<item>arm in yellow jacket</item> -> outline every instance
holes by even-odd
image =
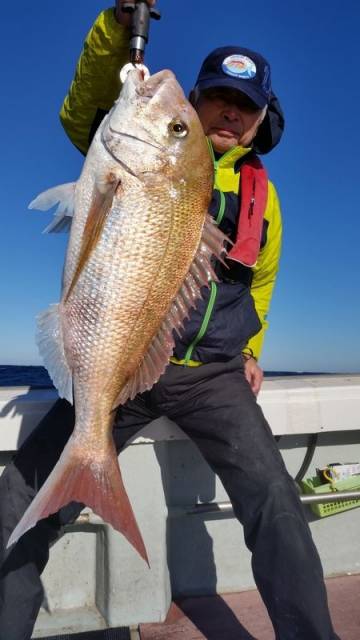
[[[75,76],[61,109],[60,119],[65,130],[71,141],[82,153],[86,154],[92,137],[105,114],[111,108],[119,93],[120,89],[119,71],[129,58],[129,30],[118,23],[115,18],[114,9],[110,8],[102,12],[98,17],[87,35],[81,55],[77,64]]]

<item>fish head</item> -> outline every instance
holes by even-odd
[[[118,99],[102,126],[101,141],[112,157],[129,169],[137,178],[148,180],[160,176],[173,182],[193,179],[195,182],[198,175],[207,175],[210,191],[213,180],[213,167],[202,126],[196,112],[185,96],[173,73],[167,69],[145,79],[141,71],[135,68],[128,75]]]

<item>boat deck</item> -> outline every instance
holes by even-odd
[[[248,591],[239,593],[217,596],[193,598],[185,598],[172,604],[166,621],[161,624],[148,624],[140,626],[140,640],[274,640],[274,633],[268,615],[257,591]],[[330,609],[335,629],[341,640],[360,640],[360,610],[359,606],[360,588],[360,575],[353,575],[330,578],[326,580]]]
[[[54,636],[48,636],[41,640],[274,640],[274,634],[268,615],[257,591],[254,590],[231,594],[203,597],[188,597],[173,602],[165,622],[160,624],[143,624],[137,629],[120,628]],[[360,574],[330,578],[326,580],[330,609],[335,629],[341,640],[360,640],[360,609],[358,605],[360,593]]]

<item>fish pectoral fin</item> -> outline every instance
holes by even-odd
[[[191,308],[196,306],[198,300],[202,297],[201,288],[209,285],[210,280],[218,280],[213,268],[212,261],[213,257],[223,262],[223,256],[226,252],[225,245],[228,240],[227,236],[221,232],[209,214],[207,214],[200,242],[192,264],[157,333],[152,340],[142,361],[134,373],[126,382],[116,399],[113,408],[125,403],[128,399],[132,399],[138,394],[150,389],[164,372],[173,352],[174,344],[174,329],[180,336],[185,318],[189,316]]]
[[[36,341],[45,365],[53,382],[59,393],[59,396],[73,403],[72,378],[72,373],[66,358],[60,308],[60,304],[54,304],[37,316],[37,328]]]
[[[149,564],[145,546],[132,509],[122,478],[114,444],[110,443],[105,455],[99,456],[98,460],[89,460],[84,457],[84,444],[77,442],[75,437],[71,436],[63,451],[58,462],[48,478],[28,508],[9,538],[7,548],[16,543],[24,533],[35,526],[38,521],[58,511],[63,507],[73,501],[84,504],[89,507],[107,523],[123,534],[144,560]]]
[[[110,173],[106,177],[101,180],[100,179],[95,183],[83,233],[76,268],[70,285],[65,297],[65,301],[68,299],[76,284],[84,268],[97,245],[101,237],[102,232],[113,203],[113,199],[120,184],[119,180],[114,174]]]
[[[72,182],[56,186],[41,193],[29,204],[28,209],[37,209],[42,211],[46,211],[56,205],[58,205],[54,215],[54,219],[43,231],[43,233],[57,233],[67,231],[70,229],[75,206],[74,201],[76,182]]]

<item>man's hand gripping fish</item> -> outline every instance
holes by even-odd
[[[145,80],[141,71],[134,69],[128,76],[118,100],[99,128],[87,156],[80,178],[77,183],[57,187],[41,194],[31,203],[30,207],[45,210],[60,202],[49,231],[60,231],[74,211],[64,273],[61,301],[42,313],[38,320],[38,343],[41,355],[60,396],[75,404],[76,414],[75,428],[56,466],[12,534],[8,547],[40,520],[72,501],[85,504],[124,535],[144,559],[148,561],[144,544],[122,480],[112,434],[115,408],[137,394],[151,388],[165,370],[173,349],[173,330],[181,329],[184,319],[201,294],[200,288],[216,277],[211,266],[211,256],[221,257],[225,238],[207,214],[213,183],[213,170],[205,136],[197,116],[171,72],[163,71]]]

